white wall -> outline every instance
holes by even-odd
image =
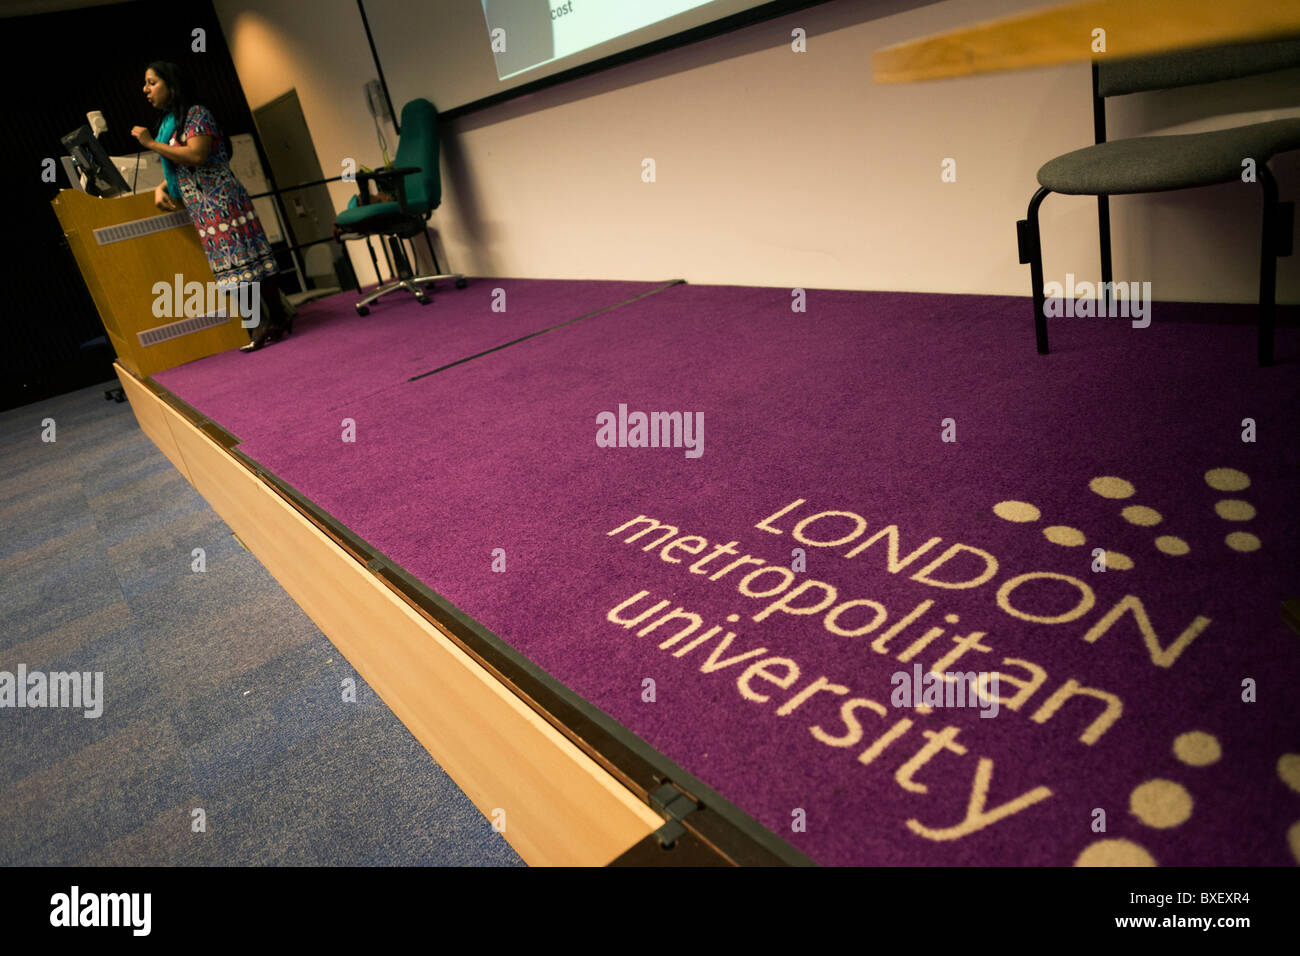
[[[584,78],[443,124],[443,204],[432,220],[454,270],[470,275],[608,279],[685,279],[693,283],[1029,295],[1028,267],[1018,264],[1014,223],[1024,215],[1041,163],[1093,141],[1088,66],[1080,64],[918,84],[876,85],[871,79],[870,54],[879,47],[1041,5],[1040,0],[953,0],[909,10],[907,0],[861,3],[843,0],[807,10]],[[251,108],[296,87],[326,176],[350,156],[371,167],[381,160],[362,85],[376,75],[354,0],[214,0]],[[1250,302],[1258,297],[1259,187],[1230,184],[1197,190],[1111,199],[1115,278],[1151,281],[1158,299]],[[1111,136],[1188,130],[1300,115],[1300,69],[1269,77],[1114,99],[1108,105]],[[1096,203],[1093,198],[1051,196],[1042,207],[1046,278],[1098,278]],[[1279,261],[1279,302],[1300,302],[1300,257]],[[1300,163],[1294,153],[1273,161],[1284,199],[1300,192]],[[374,279],[367,254],[355,243],[352,258],[363,282]],[[957,161],[957,183],[941,183],[940,162],[947,156]],[[790,32],[796,26],[807,30],[807,53],[790,51]],[[333,183],[330,193],[341,210],[356,187]],[[642,159],[656,160],[657,182],[641,182]],[[1206,114],[1236,114],[1261,103],[1259,112],[1205,121]]]

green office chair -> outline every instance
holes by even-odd
[[[461,274],[414,275],[401,248],[400,240],[424,234],[435,269],[440,270],[426,226],[432,212],[441,202],[441,186],[439,162],[440,145],[435,107],[427,99],[414,99],[402,108],[400,141],[392,168],[357,173],[359,196],[351,199],[347,208],[336,217],[340,242],[361,238],[368,240],[372,236],[391,237],[397,241],[393,248],[398,278],[374,290],[354,305],[361,316],[369,314],[369,305],[385,295],[400,289],[411,293],[422,306],[430,302],[423,286],[444,279],[454,279],[458,290],[467,286]],[[369,182],[375,180],[380,190],[396,196],[396,202],[374,202],[370,194]]]
[[[1253,159],[1264,198],[1258,327],[1258,359],[1261,366],[1273,364],[1276,258],[1291,255],[1294,203],[1278,201],[1277,184],[1266,163],[1274,154],[1300,148],[1300,119],[1288,119],[1190,135],[1162,135],[1106,142],[1105,97],[1225,80],[1300,66],[1300,41],[1289,40],[1187,51],[1113,63],[1094,61],[1092,72],[1095,144],[1063,155],[1043,165],[1036,174],[1040,187],[1029,203],[1028,218],[1018,222],[1019,262],[1030,265],[1038,354],[1048,354],[1041,247],[1037,209],[1049,192],[1097,196],[1103,285],[1112,282],[1108,196],[1174,190],[1241,180],[1244,159]]]

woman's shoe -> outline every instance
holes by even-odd
[[[271,331],[269,337],[271,342],[278,342],[282,338],[292,334],[293,326],[293,317],[289,316],[283,323],[274,327]]]
[[[261,349],[269,339],[275,341],[271,337],[273,333],[269,324],[264,324],[259,326],[253,335],[249,343],[239,347],[239,351],[250,352]]]

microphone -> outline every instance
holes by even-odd
[[[140,166],[141,158],[143,154],[138,148],[137,150],[135,170],[133,175],[131,192],[133,196],[137,190],[138,175]],[[139,124],[148,128],[148,122]]]

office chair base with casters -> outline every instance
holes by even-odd
[[[408,279],[400,279],[386,284],[367,295],[355,304],[356,310],[361,317],[369,314],[369,304],[377,300],[382,296],[401,289],[412,293],[419,304],[428,305],[430,300],[425,290],[419,287],[419,283],[432,283],[437,280],[454,279],[456,289],[466,288],[467,280],[460,274],[442,274],[414,276]]]
[[[406,264],[405,256],[397,255],[398,277],[394,280],[382,285],[358,301],[354,306],[359,315],[364,316],[369,314],[369,305],[385,295],[400,290],[410,292],[419,304],[426,305],[430,302],[426,291],[421,285],[431,285],[438,280],[454,280],[456,289],[466,288],[467,282],[463,275],[446,273],[415,275]],[[438,268],[438,262],[430,240],[426,231],[425,236],[435,268]]]

